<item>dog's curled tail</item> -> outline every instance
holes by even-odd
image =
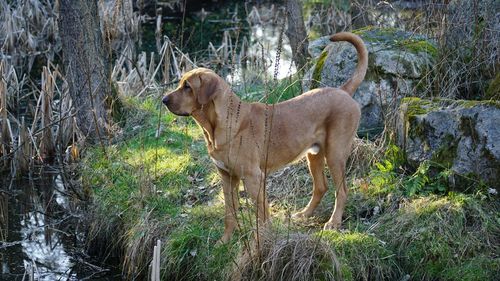
[[[358,55],[358,61],[356,69],[353,75],[345,84],[340,88],[347,92],[352,96],[365,77],[368,65],[368,53],[364,43],[360,37],[352,33],[348,32],[341,32],[332,36],[330,39],[332,42],[345,41],[349,42],[354,45],[357,51]]]

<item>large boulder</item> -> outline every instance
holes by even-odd
[[[383,29],[371,27],[355,31],[365,42],[369,55],[369,64],[366,78],[355,93],[354,97],[360,105],[362,113],[360,128],[361,134],[380,132],[384,126],[384,114],[392,110],[396,110],[402,97],[419,95],[425,88],[418,84],[428,72],[433,64],[437,52],[435,46],[429,41],[425,37],[390,28]],[[357,56],[355,48],[349,43],[345,42],[332,43],[327,36],[311,42],[309,46],[309,52],[314,59],[314,65],[305,73],[303,85],[304,90],[325,86],[338,87],[345,83],[352,75],[357,63]]]
[[[398,145],[405,151],[407,160],[410,165],[416,167],[425,160],[431,161],[437,167],[448,169],[452,171],[449,181],[454,186],[468,189],[479,183],[483,183],[494,188],[500,188],[500,101],[472,101],[441,99],[426,100],[417,98],[405,98],[401,101],[400,112],[397,124]]]

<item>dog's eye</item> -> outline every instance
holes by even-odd
[[[190,89],[191,88],[188,83],[185,83],[183,88],[186,89]]]

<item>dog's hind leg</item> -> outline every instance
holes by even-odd
[[[294,214],[292,218],[303,218],[310,217],[320,202],[322,198],[327,191],[328,188],[324,172],[325,160],[324,155],[321,150],[320,153],[316,154],[309,153],[307,154],[308,166],[310,172],[313,180],[313,193],[311,198],[307,206],[302,210]]]
[[[347,153],[342,153],[346,150],[346,146],[350,152],[350,141],[347,146],[345,143],[339,142],[335,142],[328,148],[329,150],[327,153],[327,163],[330,170],[330,173],[333,178],[336,192],[335,191],[336,197],[334,210],[328,222],[324,225],[324,229],[336,229],[340,228],[342,221],[342,217],[344,209],[346,204],[348,191],[346,182],[345,173],[345,169],[347,157]]]
[[[235,228],[238,227],[237,214],[239,207],[238,188],[240,180],[237,176],[232,176],[227,172],[221,169],[218,169],[222,179],[224,199],[225,202],[224,233],[218,243],[225,243],[229,241]]]

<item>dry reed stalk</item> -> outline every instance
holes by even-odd
[[[132,0],[121,0],[105,1],[99,1],[100,22],[101,20],[102,33],[106,42],[108,42],[113,50],[119,51],[129,47],[135,55],[135,42],[139,42],[140,32],[139,34],[140,26],[140,15],[136,12],[133,11],[133,5]]]
[[[65,152],[65,158],[66,162],[71,164],[72,163],[76,162],[80,157],[79,147],[82,147],[83,145],[84,138],[78,128],[76,124],[76,119],[77,118],[73,117],[70,120],[71,124],[70,122],[71,129],[69,129],[71,132],[71,145],[67,147],[66,151]],[[80,143],[77,142],[75,138],[76,135],[79,135],[78,139],[80,140]]]
[[[157,242],[155,246],[154,245],[153,258],[150,267],[151,267],[151,271],[150,280],[153,281],[161,281],[160,277],[160,273],[161,255],[160,257],[161,251],[161,241],[157,239]]]
[[[162,57],[163,61],[163,65],[162,63],[163,68],[162,70],[163,78],[162,83],[166,83],[170,81],[170,74],[172,66],[171,65],[171,54],[172,56],[170,45],[169,47],[170,42],[168,38],[167,37],[162,48],[164,48]]]
[[[172,54],[173,63],[174,71],[175,75],[176,73],[177,79],[180,79],[182,75],[182,73],[179,67],[178,61],[175,55],[174,50],[172,47],[172,46],[171,42],[168,46],[170,50],[170,54]]]
[[[162,47],[163,47],[161,43],[162,33],[162,27],[161,29],[162,23],[162,19],[161,10],[160,8],[159,15],[157,15],[156,24],[155,34],[156,44],[157,49],[158,53],[162,53],[161,51]]]
[[[230,31],[224,31],[223,38],[223,52],[224,64],[229,63],[229,59],[230,55],[233,51],[233,45],[230,33],[228,32]]]
[[[0,241],[5,242],[7,241],[7,237],[9,228],[8,207],[8,195],[3,193],[4,192],[0,192]]]
[[[14,163],[15,168],[13,172],[14,174],[19,175],[25,173],[29,171],[30,165],[30,159],[32,158],[32,154],[31,143],[26,126],[24,117],[22,117],[21,122],[19,126],[19,131],[18,135],[17,146],[15,150]]]
[[[10,153],[12,142],[12,136],[11,132],[8,118],[7,103],[7,87],[6,82],[4,76],[4,63],[3,59],[0,63],[0,131],[0,157],[4,157],[3,164],[4,168],[8,167],[8,161],[6,156]]]
[[[157,220],[151,218],[151,212],[148,212],[133,224],[128,227],[123,237],[123,243],[125,252],[123,262],[123,273],[126,275],[127,279],[135,279],[140,276],[147,275],[151,261],[151,250],[150,246],[156,242],[158,238],[165,234],[165,225],[163,225]],[[160,267],[160,263],[159,252],[157,252],[157,259],[156,263],[158,270]]]
[[[58,117],[59,123],[55,132],[56,138],[56,145],[59,149],[60,153],[64,152],[67,147],[72,141],[74,133],[72,121],[74,119],[70,117],[73,115],[73,107],[71,98],[68,92],[68,85],[65,80],[60,91],[58,91],[60,97],[59,104]]]
[[[46,161],[51,162],[54,160],[55,152],[55,148],[54,139],[52,133],[52,129],[50,126],[53,120],[52,103],[53,100],[55,83],[54,78],[50,72],[47,67],[43,67],[42,76],[42,82],[41,123],[42,135],[40,139],[40,144],[39,144],[42,161]]]

